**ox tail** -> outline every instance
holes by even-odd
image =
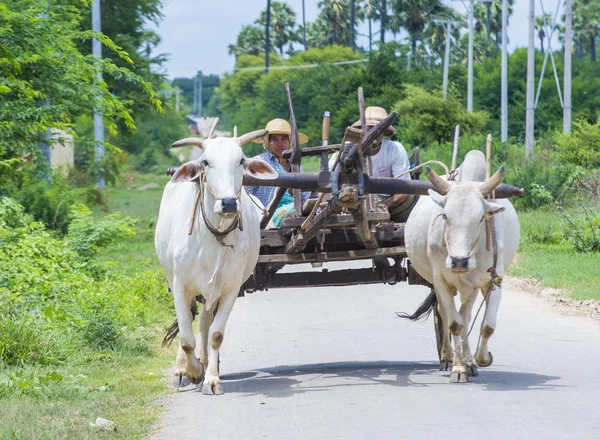
[[[408,313],[396,312],[397,316],[404,319],[408,319],[414,322],[426,322],[430,315],[437,305],[437,299],[435,291],[432,289],[430,294],[426,298],[423,302],[412,315],[406,314]]]
[[[177,319],[165,330],[165,335],[162,342],[162,346],[170,345],[177,335],[178,335],[179,331],[178,323]],[[192,322],[198,314],[198,309],[197,302],[193,301],[190,308],[192,315]]]

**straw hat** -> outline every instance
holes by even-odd
[[[269,132],[267,136],[263,138],[259,138],[254,140],[255,143],[264,144],[268,144],[268,135],[274,134],[282,134],[290,136],[290,143],[291,141],[291,127],[288,121],[278,118],[270,121],[266,124],[265,129]],[[298,132],[299,144],[303,144],[308,141],[308,137],[304,134]]]
[[[370,106],[365,109],[366,125],[371,127],[375,126],[380,122],[385,119],[388,115],[385,109],[381,107],[375,106]],[[383,134],[386,136],[392,136],[395,132],[395,128],[390,125]],[[360,119],[351,125],[354,128],[362,128]]]

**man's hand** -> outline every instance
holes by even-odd
[[[408,198],[408,194],[397,194],[383,200],[383,204],[385,205],[388,210],[392,209],[400,205]]]

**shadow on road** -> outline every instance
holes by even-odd
[[[340,362],[316,364],[276,366],[252,371],[221,375],[226,392],[256,395],[265,395],[269,397],[286,397],[297,394],[311,392],[324,392],[338,387],[371,386],[418,387],[447,386],[472,386],[492,391],[535,390],[552,389],[558,387],[550,382],[561,378],[555,376],[549,376],[530,373],[495,371],[481,369],[478,377],[472,378],[470,384],[449,385],[449,372],[440,372],[436,362],[372,361],[370,362]]]

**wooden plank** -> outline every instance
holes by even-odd
[[[261,230],[261,242],[260,246],[263,247],[267,246],[268,247],[281,247],[286,245],[290,238],[283,236],[282,232],[278,230]]]
[[[341,144],[330,144],[332,145],[309,147],[301,148],[301,157],[312,156],[318,156],[322,153],[333,153],[337,152],[340,148]],[[282,155],[285,159],[289,158],[292,154],[292,150],[285,150]]]
[[[352,216],[348,214],[341,214],[339,215],[333,215],[328,218],[326,223],[322,222],[329,227],[336,227],[354,225],[354,220]],[[281,228],[296,228],[301,226],[306,217],[300,217],[298,218],[287,218],[282,221]],[[367,220],[370,222],[380,222],[389,220],[389,213],[385,212],[372,212],[367,215]]]
[[[285,254],[263,255],[259,256],[258,263],[275,263],[296,264],[314,262],[320,262],[343,261],[362,259],[369,259],[378,256],[393,257],[406,256],[406,248],[403,246],[398,246],[394,247],[343,251],[296,254]]]

